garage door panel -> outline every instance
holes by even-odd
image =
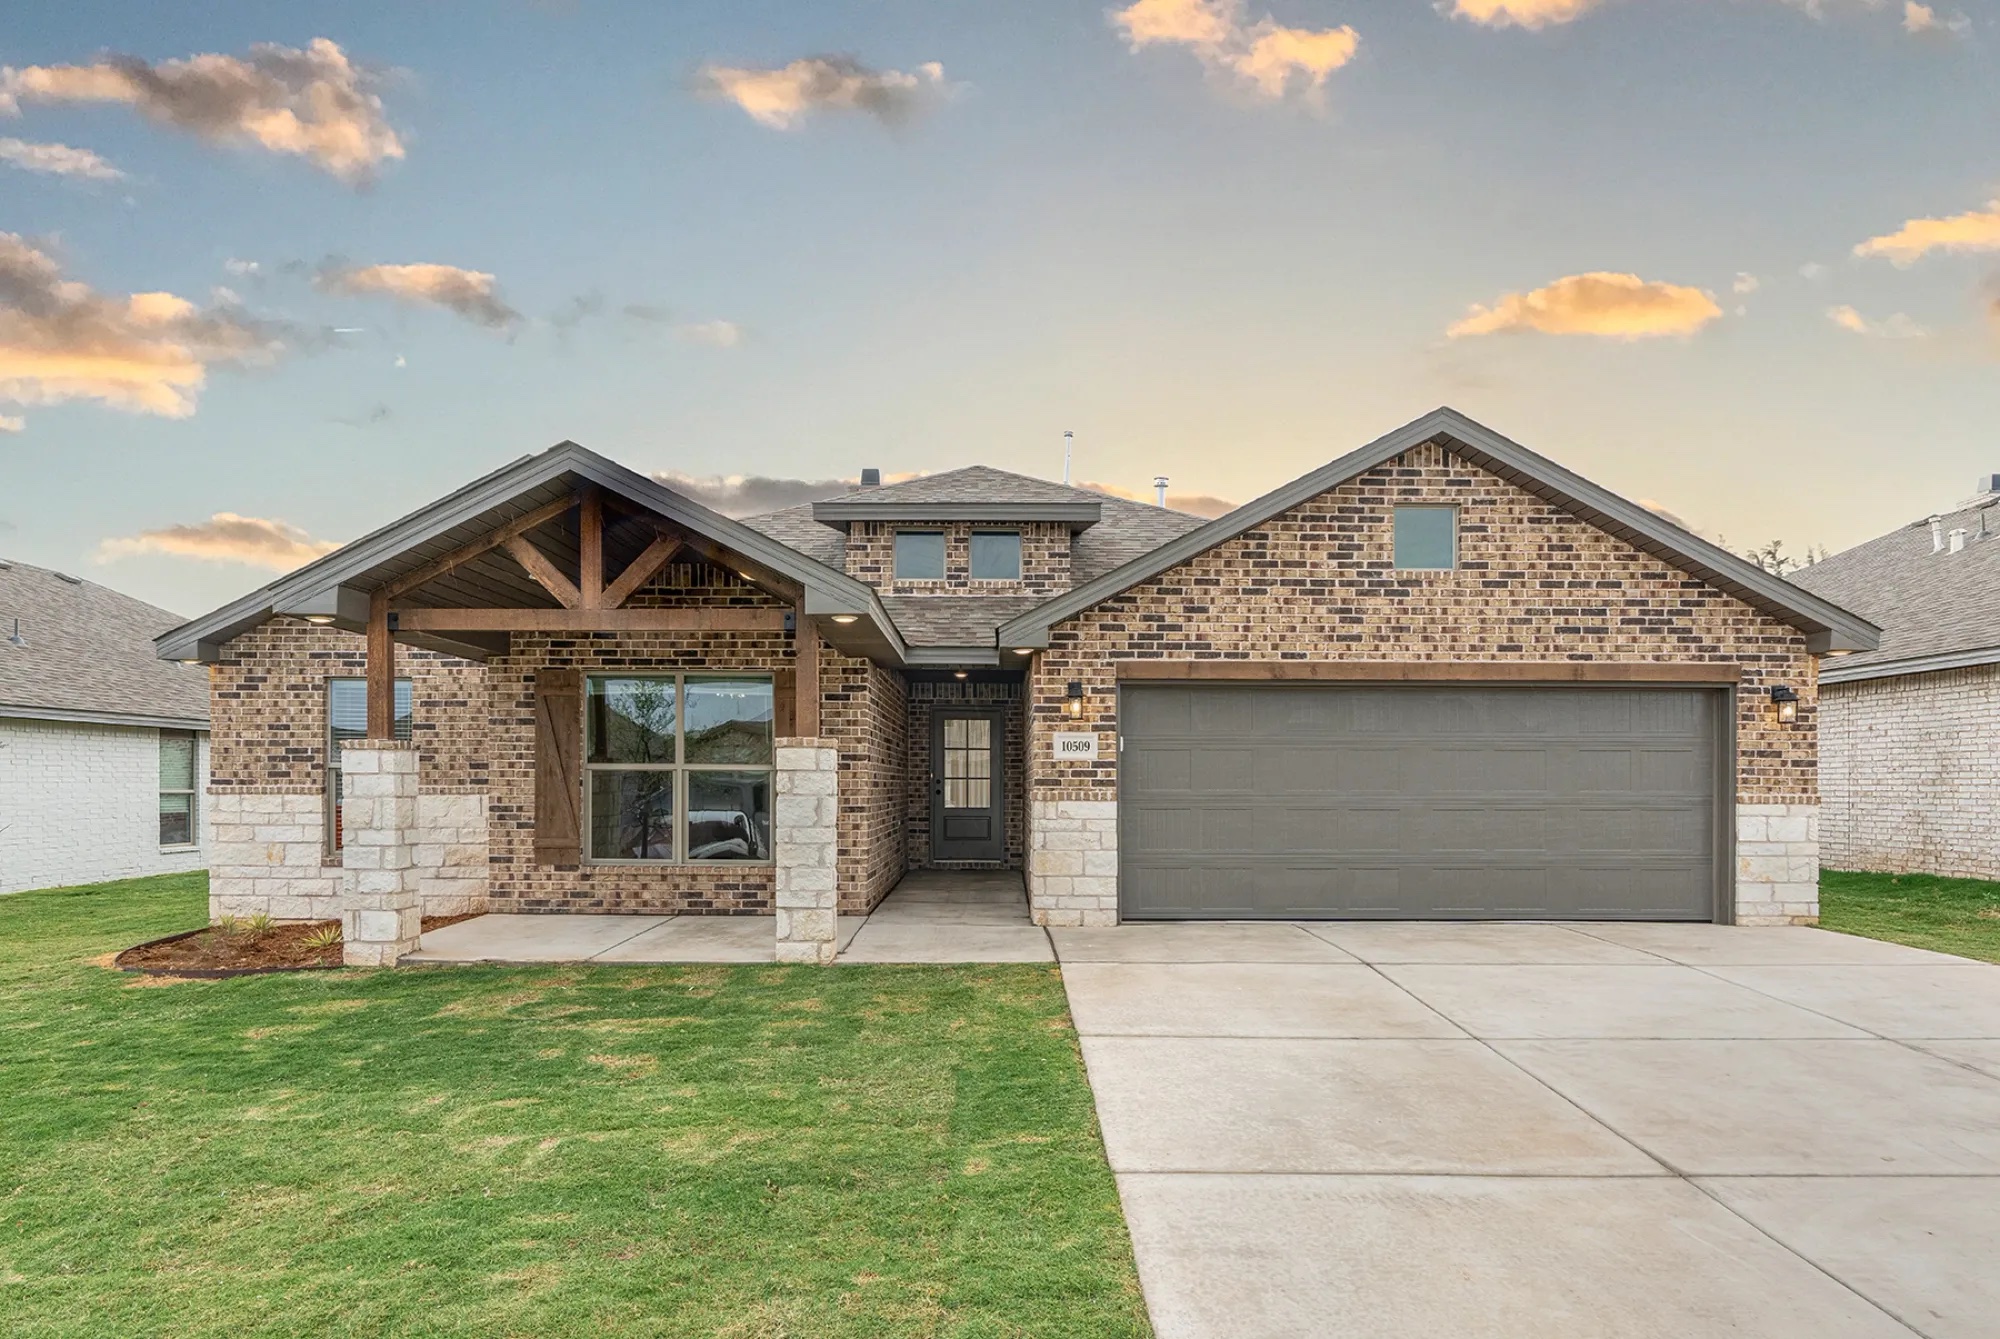
[[[1717,876],[1716,780],[1723,694],[1697,689],[1198,684],[1127,687],[1121,706],[1126,729],[1120,781],[1122,910],[1133,918],[1261,917],[1710,919]]]

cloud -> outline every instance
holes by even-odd
[[[1732,292],[1738,295],[1747,295],[1758,291],[1761,286],[1761,281],[1754,275],[1744,272],[1739,272],[1732,283]]]
[[[743,332],[739,326],[726,320],[713,320],[708,322],[688,323],[676,327],[675,333],[683,339],[720,348],[736,347],[741,341]]]
[[[24,170],[44,174],[98,180],[119,180],[126,175],[92,151],[56,143],[35,143],[13,138],[0,137],[0,162]]]
[[[476,324],[495,329],[508,327],[520,319],[519,314],[497,297],[495,275],[437,263],[383,264],[356,267],[330,262],[315,275],[314,283],[321,291],[344,296],[384,295],[409,304],[441,306]]]
[[[890,126],[901,125],[949,93],[941,64],[932,61],[919,66],[915,72],[871,69],[849,55],[826,55],[802,58],[780,68],[762,69],[705,64],[695,73],[696,91],[733,103],[759,123],[775,129],[792,129],[817,112],[828,111],[860,111]]]
[[[384,116],[373,75],[353,64],[336,42],[316,37],[304,50],[266,43],[253,46],[247,58],[208,53],[151,64],[130,56],[110,55],[91,65],[0,67],[0,112],[17,112],[23,103],[106,102],[128,104],[150,119],[217,143],[253,143],[272,152],[299,156],[347,182],[365,183],[382,162],[405,157],[403,144]]]
[[[1166,497],[1166,505],[1169,509],[1209,518],[1217,517],[1235,509],[1238,504],[1212,495],[1187,493],[1176,493],[1169,491]],[[1151,504],[1155,502],[1155,494],[1151,492],[1141,493],[1105,483],[1084,481],[1077,484],[1079,488],[1113,497]]]
[[[25,418],[18,416],[0,415],[0,434],[16,434],[25,430]]]
[[[246,260],[232,257],[225,260],[223,266],[226,272],[234,276],[243,277],[255,277],[261,273],[262,267],[258,261]]]
[[[1799,275],[1809,281],[1816,282],[1824,278],[1828,272],[1828,266],[1818,262],[1806,262],[1799,267]]]
[[[1914,218],[1906,221],[1897,231],[1867,240],[1854,247],[1853,254],[1859,257],[1884,256],[1897,266],[1908,266],[1930,251],[1965,252],[2000,250],[2000,199],[1994,199],[1985,208],[1942,218]]]
[[[226,303],[203,309],[173,294],[160,292],[117,297],[99,294],[80,282],[63,279],[58,263],[17,235],[0,232],[0,400],[29,405],[89,399],[128,412],[183,418],[193,413],[209,366],[268,362],[283,349],[280,329]]]
[[[713,510],[732,517],[751,516],[803,504],[844,496],[858,488],[858,479],[802,479],[752,475],[700,476],[669,470],[655,471],[652,477],[669,488]],[[924,471],[884,475],[884,482],[893,484],[923,477]]]
[[[1929,332],[1904,313],[1898,312],[1881,321],[1873,321],[1865,317],[1852,306],[1841,305],[1827,309],[1826,316],[1833,324],[1852,333],[1872,337],[1898,339],[1924,338]]]
[[[1697,288],[1642,280],[1633,274],[1594,272],[1561,278],[1548,286],[1525,293],[1507,293],[1490,307],[1476,305],[1446,333],[1453,338],[1522,330],[1561,335],[1586,335],[1622,340],[1691,335],[1723,314],[1711,295]]]
[[[1941,18],[1933,7],[1910,0],[1905,0],[1903,8],[1903,28],[1910,35],[1932,37],[1959,37],[1969,32],[1972,20],[1962,12]]]
[[[1454,0],[1451,15],[1483,25],[1496,27],[1511,26],[1533,29],[1572,22],[1598,7],[1600,0]]]
[[[337,542],[312,539],[304,530],[280,520],[244,516],[229,512],[217,512],[204,522],[176,525],[105,540],[98,546],[97,561],[106,562],[128,556],[159,554],[219,562],[235,562],[279,572],[290,571],[339,547]]]
[[[1672,524],[1690,533],[1697,533],[1696,529],[1679,514],[1657,501],[1646,498],[1636,499],[1642,507]]]
[[[1109,15],[1135,51],[1154,44],[1187,46],[1208,69],[1229,75],[1268,99],[1281,99],[1300,77],[1309,94],[1321,90],[1331,73],[1353,60],[1360,40],[1352,27],[1311,29],[1283,26],[1269,15],[1249,27],[1242,22],[1243,0],[1139,0]]]

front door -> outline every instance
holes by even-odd
[[[932,763],[931,861],[938,862],[965,861],[1000,861],[1004,855],[1004,817],[1001,718],[997,712],[939,709],[933,714]]]

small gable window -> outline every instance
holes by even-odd
[[[896,532],[894,542],[894,577],[899,580],[942,580],[945,574],[945,545],[943,532],[902,530]]]
[[[970,534],[969,577],[974,580],[1017,581],[1021,579],[1021,537],[1019,531],[975,531]]]
[[[1456,567],[1456,508],[1451,506],[1399,506],[1394,509],[1393,533],[1394,567],[1399,570],[1450,570]]]

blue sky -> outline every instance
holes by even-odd
[[[135,412],[41,374],[9,343],[56,338],[1,298],[0,445],[0,555],[74,571],[192,615],[270,579],[223,536],[203,551],[143,537],[226,514],[285,525],[306,545],[348,539],[506,461],[569,437],[644,470],[807,479],[985,464],[1059,475],[1063,429],[1077,432],[1077,475],[1144,494],[1165,473],[1175,492],[1244,500],[1445,402],[1618,491],[1655,502],[1739,548],[1771,538],[1838,549],[1959,499],[2000,462],[2000,327],[1991,313],[2000,244],[1980,220],[2000,195],[2000,20],[1988,3],[1910,14],[1900,2],[1607,0],[1558,23],[1489,23],[1417,0],[1153,0],[1156,19],[1218,21],[1225,40],[1136,42],[1120,6],[1047,0],[643,5],[429,1],[335,6],[79,4],[38,7],[0,32],[0,66],[92,69],[106,51],[152,63],[330,40],[357,67],[402,150],[361,187],[311,156],[161,120],[133,100],[22,96],[0,139],[89,150],[125,176],[111,181],[0,164],[0,229],[109,302],[161,291],[262,324],[265,358],[211,357],[192,413]],[[715,68],[759,75],[828,52],[910,78],[912,113],[892,124],[845,105],[807,106],[780,129],[725,96]],[[492,299],[519,316],[496,326],[367,287],[366,267],[422,264],[492,275]],[[1356,43],[1338,68],[1282,67],[1276,97],[1243,72],[1258,35],[1348,29]],[[1634,275],[1650,335],[1597,311],[1563,324],[1564,278]],[[1963,214],[1942,243],[1856,256],[1857,244]],[[1512,0],[1530,20],[1559,0]]]

